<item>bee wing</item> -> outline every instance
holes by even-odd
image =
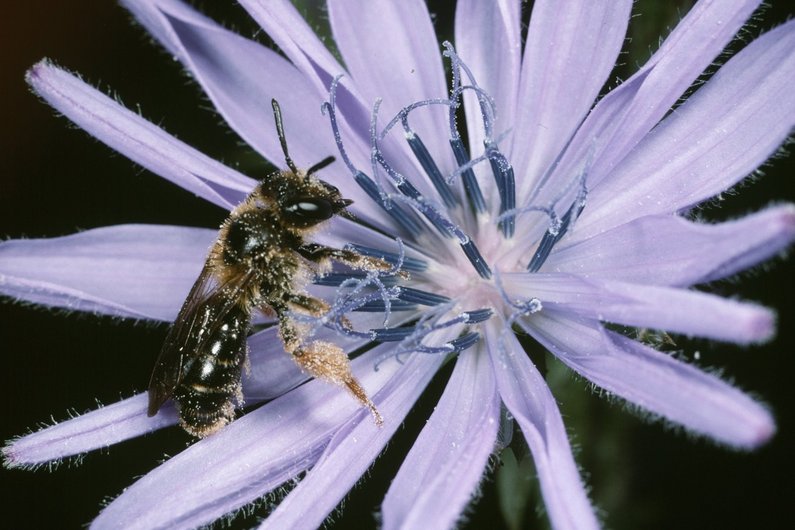
[[[208,339],[214,335],[223,318],[240,300],[240,296],[253,275],[249,274],[236,275],[223,284],[218,283],[210,265],[205,265],[182,306],[174,324],[167,335],[151,376],[148,391],[149,396],[148,415],[153,417],[160,408],[172,395],[182,378],[183,367],[185,360],[197,354]]]

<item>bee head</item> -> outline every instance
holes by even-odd
[[[274,176],[270,182],[264,181],[260,188],[263,194],[274,199],[282,219],[295,228],[308,228],[328,219],[337,214],[353,219],[353,215],[345,210],[353,201],[343,198],[337,188],[313,176],[314,173],[333,163],[334,157],[330,156],[317,163],[304,172],[298,169],[289,154],[284,129],[281,112],[278,102],[274,99],[272,105],[277,133],[285,158],[289,170],[285,170]]]
[[[278,202],[282,217],[295,228],[307,228],[329,219],[333,216],[338,214],[348,217],[353,217],[345,210],[353,201],[343,198],[337,188],[319,179],[308,177],[302,184],[291,188],[279,198]]]

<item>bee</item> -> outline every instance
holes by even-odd
[[[301,368],[313,376],[345,387],[363,405],[369,408],[379,426],[383,422],[376,408],[350,370],[348,358],[339,346],[325,341],[315,341],[305,344],[305,330],[290,312],[321,316],[330,309],[327,303],[306,293],[302,286],[314,275],[328,269],[332,260],[363,270],[389,270],[391,266],[386,262],[345,249],[338,249],[307,242],[305,237],[335,215],[353,218],[346,208],[353,202],[342,197],[338,189],[313,175],[331,164],[335,158],[328,157],[304,171],[297,168],[289,154],[279,104],[272,100],[275,124],[287,167],[264,178],[245,200],[235,208],[223,223],[201,271],[166,338],[154,368],[148,390],[148,415],[153,417],[170,397],[178,406],[181,426],[193,436],[203,437],[216,432],[235,418],[235,408],[243,403],[241,378],[247,357],[247,340],[254,312],[259,311],[276,318],[284,347]]]

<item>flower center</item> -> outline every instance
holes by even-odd
[[[585,172],[544,206],[517,207],[514,169],[498,145],[503,136],[495,137],[496,106],[492,97],[478,85],[474,75],[446,42],[444,55],[451,61],[452,79],[450,97],[418,101],[402,108],[384,127],[379,127],[378,118],[381,101],[376,101],[372,111],[370,129],[371,176],[353,164],[347,154],[337,121],[335,99],[340,76],[331,83],[328,101],[322,107],[328,115],[341,158],[357,183],[393,220],[399,232],[398,252],[352,245],[357,252],[389,261],[398,269],[411,272],[410,285],[397,285],[394,278],[382,273],[371,273],[339,277],[337,299],[323,326],[335,321],[338,330],[348,335],[359,335],[379,341],[403,341],[409,343],[405,350],[447,353],[458,351],[477,342],[479,336],[470,326],[490,317],[495,310],[511,319],[517,315],[537,312],[543,307],[538,299],[517,300],[504,290],[500,281],[500,272],[539,272],[555,246],[572,226],[585,204]],[[450,158],[449,153],[432,153],[409,121],[413,112],[431,107],[445,107],[448,112],[449,145],[455,162],[453,170],[445,174],[436,161]],[[465,92],[474,94],[479,109],[484,141],[480,154],[467,150],[457,126],[457,118]],[[414,183],[405,173],[415,170],[392,162],[384,145],[394,139],[388,135],[396,130],[402,130],[404,140],[425,176]],[[357,310],[384,311],[384,327],[361,332],[343,325],[344,313]],[[386,326],[393,312],[412,309],[427,305],[416,323],[408,326]],[[456,327],[460,336],[439,346],[429,346],[422,340],[431,332]],[[516,237],[516,216],[523,216],[523,231]],[[332,274],[322,281],[338,281]],[[558,214],[563,203],[569,206]],[[462,84],[462,71],[467,81]]]

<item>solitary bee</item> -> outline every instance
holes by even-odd
[[[217,431],[234,419],[235,407],[242,403],[241,374],[247,355],[247,339],[254,309],[276,318],[285,349],[301,367],[313,376],[344,386],[364,405],[370,409],[379,425],[383,422],[375,407],[351,372],[347,356],[337,345],[319,340],[304,345],[304,329],[289,315],[292,310],[319,317],[330,309],[325,302],[304,292],[302,285],[313,272],[323,271],[335,260],[359,269],[388,270],[388,263],[345,249],[337,249],[307,242],[303,239],[315,228],[336,214],[352,218],[345,208],[353,202],[343,198],[337,188],[317,178],[313,174],[335,161],[331,156],[304,171],[298,169],[289,155],[279,105],[272,99],[276,128],[288,169],[273,173],[261,182],[224,222],[201,271],[166,338],[150,379],[148,415],[153,417],[171,396],[177,402],[181,426],[193,436],[204,437]]]

